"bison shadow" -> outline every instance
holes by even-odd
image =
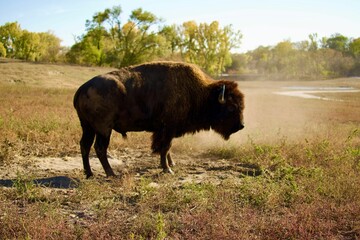
[[[37,186],[43,187],[47,187],[61,189],[71,189],[76,188],[79,186],[80,180],[72,178],[70,178],[66,176],[58,176],[54,177],[42,178],[31,180],[30,181]],[[13,187],[15,183],[20,180],[14,179],[0,179],[0,186],[7,187]]]

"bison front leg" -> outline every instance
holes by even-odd
[[[164,173],[168,173],[173,174],[173,172],[170,167],[170,166],[174,166],[174,162],[173,162],[169,152],[169,150],[171,146],[172,139],[171,135],[166,134],[166,133],[167,132],[163,131],[161,132],[157,132],[153,134],[152,144],[152,148],[154,153],[159,153],[160,155],[160,164],[162,168]]]
[[[100,134],[96,134],[95,149],[97,156],[98,157],[107,176],[107,177],[111,176],[115,176],[115,175],[108,161],[107,154],[107,149],[109,145],[110,139],[110,135],[111,133],[104,135]]]
[[[175,163],[171,156],[170,152],[168,152],[167,156],[167,160],[170,167],[176,166],[175,165]]]
[[[163,172],[166,173],[174,174],[174,173],[170,167],[170,165],[171,167],[173,163],[171,160],[171,164],[169,163],[167,158],[168,154],[168,153],[169,148],[168,150],[165,150],[160,153],[160,159],[161,167],[163,168]]]

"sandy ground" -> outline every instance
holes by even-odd
[[[82,161],[80,156],[74,157],[44,157],[46,158],[33,157],[26,161],[20,157],[17,163],[26,162],[28,164],[14,164],[11,168],[1,169],[0,185],[7,186],[11,186],[19,173],[27,175],[37,183],[41,185],[57,188],[61,188],[76,187],[80,179],[76,176],[81,176],[82,168]],[[207,182],[211,182],[214,184],[221,184],[222,180],[231,179],[234,181],[238,181],[242,175],[248,175],[255,176],[261,174],[259,166],[239,163],[233,163],[229,160],[214,158],[207,154],[200,151],[192,154],[187,153],[173,154],[173,158],[176,159],[176,165],[173,169],[179,185],[190,182],[194,183]],[[125,148],[122,152],[109,151],[109,162],[117,175],[119,176],[130,173],[138,180],[144,177],[156,178],[163,174],[159,164],[159,156],[151,154],[150,149],[135,149]],[[90,163],[93,171],[96,177],[105,177],[102,167],[96,156],[91,156]]]
[[[289,141],[300,141],[326,129],[325,124],[334,123],[339,124],[352,122],[359,127],[360,120],[360,103],[356,101],[341,101],[334,95],[326,101],[319,99],[309,99],[285,95],[275,94],[284,91],[290,92],[288,87],[296,86],[317,87],[349,87],[355,91],[349,94],[359,94],[360,84],[359,78],[341,80],[302,82],[239,82],[240,89],[244,92],[246,98],[245,121],[245,129],[233,135],[229,141],[225,142],[213,132],[205,132],[194,135],[179,143],[175,140],[173,146],[173,157],[177,164],[173,169],[179,185],[188,182],[210,182],[218,184],[229,179],[235,181],[240,180],[242,175],[259,175],[261,171],[258,166],[245,164],[238,159],[228,160],[217,158],[207,152],[212,146],[241,146],[249,141],[264,142],[272,142],[284,137]],[[17,173],[29,175],[39,184],[59,188],[76,187],[78,182],[83,180],[82,175],[82,161],[80,154],[78,156],[50,157],[43,158],[35,157],[17,157],[17,163],[10,167],[6,166],[0,167],[0,185],[11,186],[12,182],[16,177]],[[150,144],[135,145],[118,150],[109,150],[109,161],[115,172],[119,175],[130,173],[139,179],[144,176],[157,176],[161,173],[158,156],[151,154]],[[90,162],[95,175],[102,177],[104,173],[99,161],[93,153]],[[195,148],[184,149],[183,142],[188,140],[197,145]],[[144,133],[144,142],[149,143],[150,134]]]

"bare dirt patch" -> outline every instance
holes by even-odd
[[[211,183],[217,185],[223,181],[230,180],[239,183],[244,176],[257,176],[261,174],[261,168],[257,165],[238,162],[212,156],[205,152],[196,152],[187,154],[181,153],[173,154],[173,158],[176,159],[175,174],[173,181],[178,185],[182,185],[188,183]],[[16,163],[10,167],[0,167],[1,179],[0,184],[8,186],[12,184],[8,182],[15,180],[18,174],[30,174],[29,176],[34,179],[35,183],[45,186],[58,188],[60,186],[67,188],[67,184],[71,187],[75,187],[79,176],[81,176],[83,169],[81,156],[67,156],[63,157],[32,157],[26,161],[24,158],[18,158]],[[125,148],[119,151],[113,151],[109,153],[109,162],[115,172],[119,177],[130,174],[136,181],[142,178],[148,178],[153,179],[155,183],[158,177],[163,175],[159,163],[159,159],[158,155],[151,154],[149,149],[137,149]],[[90,163],[96,177],[106,178],[104,172],[99,160],[95,155],[90,156]],[[27,165],[22,163],[27,161]],[[73,177],[74,182],[70,181]]]

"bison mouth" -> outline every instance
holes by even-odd
[[[230,136],[234,133],[238,132],[238,131],[243,129],[244,128],[243,124],[240,123],[235,125],[231,128],[227,129],[222,129],[217,131],[218,130],[214,129],[216,131],[224,138],[224,140],[229,140]]]
[[[224,140],[229,140],[230,136],[234,133],[232,132],[218,132],[222,137]]]
[[[216,132],[222,136],[224,140],[229,140],[230,136],[234,133],[238,132],[238,131],[243,129],[244,127],[243,123],[240,121],[237,122],[232,124],[227,124],[223,122],[217,125],[213,125],[212,128]]]
[[[228,135],[222,135],[224,139],[225,140],[227,140],[225,141],[229,140],[231,134],[226,134]]]

